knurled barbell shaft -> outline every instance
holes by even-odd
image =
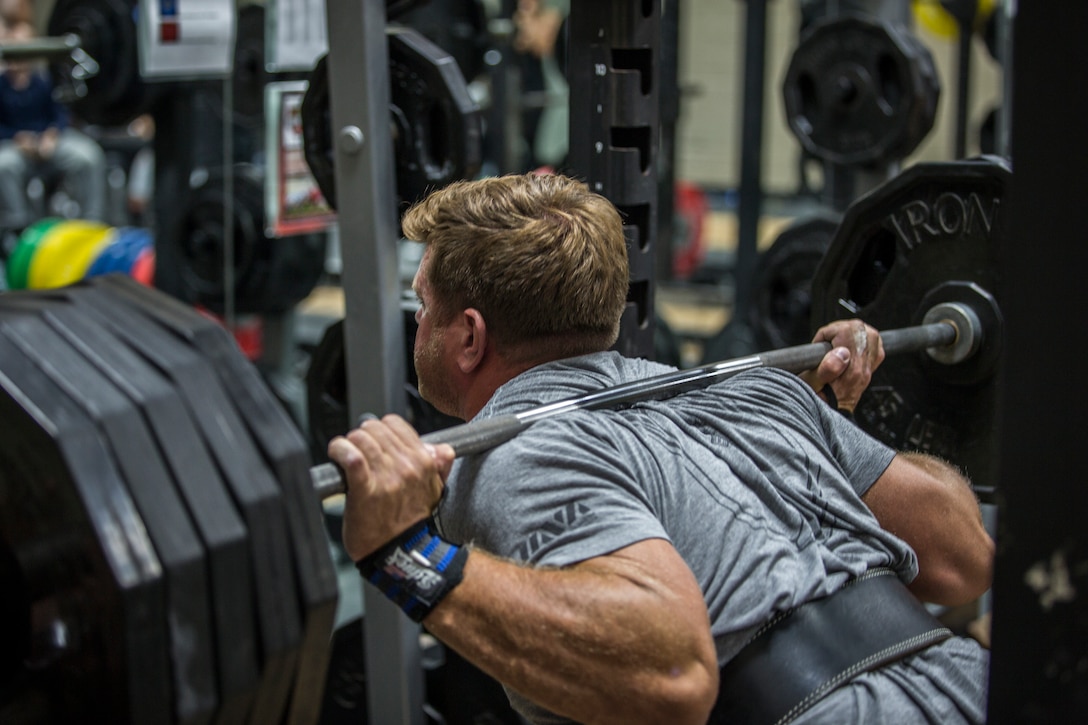
[[[665,399],[689,391],[703,388],[748,370],[769,367],[797,373],[817,367],[832,346],[827,341],[779,349],[669,373],[608,388],[582,396],[530,409],[518,414],[505,415],[455,426],[423,435],[421,440],[431,443],[445,443],[452,446],[457,457],[489,450],[515,437],[531,424],[543,419],[571,411],[610,408],[641,401]],[[941,320],[929,324],[883,331],[880,336],[887,356],[952,345],[960,334],[953,322]],[[311,481],[321,499],[345,492],[346,485],[342,470],[335,463],[323,463],[310,468]]]

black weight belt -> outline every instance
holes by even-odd
[[[951,633],[919,602],[890,570],[878,569],[867,573],[828,596],[805,604],[767,624],[721,671],[719,694],[709,724],[728,723],[782,725],[793,720],[828,693],[860,673],[870,671],[951,637]]]

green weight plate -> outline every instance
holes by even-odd
[[[24,230],[20,236],[19,240],[8,261],[6,271],[8,288],[12,290],[26,289],[31,262],[40,243],[52,228],[62,221],[60,218],[48,217],[39,220],[33,223]]]

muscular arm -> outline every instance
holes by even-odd
[[[716,696],[719,675],[703,597],[689,569],[667,541],[648,540],[562,570],[535,569],[505,562],[475,551],[470,556],[463,581],[423,623],[431,632],[489,674],[545,708],[584,723],[704,723]]]
[[[476,549],[470,552],[461,581],[423,621],[432,633],[492,676],[547,709],[585,723],[704,723],[716,697],[718,680],[716,655],[702,593],[689,568],[669,543],[654,538],[563,569],[532,568],[496,558]],[[437,502],[454,452],[449,446],[425,447],[405,420],[388,415],[381,421],[372,421],[329,444],[329,456],[344,468],[348,481],[343,538],[346,551],[353,560],[359,560],[429,514]]]
[[[954,467],[938,459],[918,453],[898,453],[887,469],[862,498],[884,528],[910,544],[919,558],[919,575],[909,587],[922,601],[951,606],[970,602],[986,591],[991,584],[994,544],[984,526],[978,502],[967,481]]]
[[[922,600],[940,604],[953,605],[971,601],[989,588],[992,575],[993,542],[984,528],[978,503],[966,479],[951,466],[935,458],[917,453],[900,453],[863,498],[884,528],[909,543],[918,555],[920,572],[910,587]],[[801,377],[822,396],[823,385],[831,385],[840,409],[852,412],[875,371],[886,357],[878,331],[858,320],[833,322],[817,331],[813,341],[829,341],[833,347],[817,369],[803,373]]]

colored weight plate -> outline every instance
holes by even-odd
[[[6,270],[8,289],[17,290],[26,288],[29,268],[38,246],[44,237],[54,226],[62,221],[59,217],[47,217],[30,224],[21,234],[19,240],[8,261]]]
[[[155,275],[155,266],[156,256],[153,247],[145,247],[140,251],[135,260],[130,271],[130,276],[138,282],[148,287],[153,286]]]
[[[261,667],[261,679],[250,717],[255,722],[277,722],[281,717],[289,698],[298,658],[301,632],[295,565],[290,549],[291,540],[283,496],[232,401],[232,394],[221,382],[210,362],[179,338],[149,321],[134,304],[106,293],[100,284],[105,280],[128,279],[132,285],[148,289],[121,275],[109,275],[88,280],[84,285],[69,288],[68,295],[77,304],[92,310],[131,348],[151,360],[166,373],[188,405],[199,430],[221,472],[249,533],[253,587]]]
[[[334,627],[338,590],[337,578],[321,513],[309,476],[310,452],[305,438],[272,393],[256,368],[240,351],[234,339],[225,328],[172,297],[138,284],[126,277],[116,275],[95,280],[94,287],[125,301],[155,320],[172,334],[186,340],[207,359],[220,376],[224,389],[229,390],[242,420],[249,429],[265,461],[282,489],[292,550],[299,579],[299,598],[302,610],[302,643],[290,708],[292,721],[313,722],[320,707],[329,657],[328,642]]]
[[[147,454],[157,448],[138,407],[78,350],[91,350],[93,339],[65,338],[31,307],[15,317],[6,310],[0,310],[0,323],[6,335],[92,418],[107,441],[161,563],[166,583],[168,648],[175,718],[180,722],[210,718],[217,705],[217,685],[214,674],[214,636],[209,608],[210,592],[205,572],[205,550],[161,457]],[[61,303],[45,301],[46,307]]]
[[[914,17],[922,28],[943,39],[956,39],[959,35],[959,20],[938,0],[912,0],[911,9]],[[975,28],[982,27],[993,13],[997,0],[967,0],[975,5],[974,22]]]
[[[940,5],[939,0],[913,0],[911,7],[914,17],[922,28],[940,38],[945,39],[955,39],[958,35],[958,24],[955,18]]]
[[[128,274],[140,252],[151,244],[150,230],[138,227],[125,226],[116,228],[110,244],[103,249],[92,263],[83,277],[88,278],[116,272]]]
[[[81,279],[104,243],[108,243],[110,227],[101,223],[82,220],[68,220],[55,225],[42,240],[31,261],[26,286],[32,289],[48,289],[66,286]]]
[[[18,566],[17,582],[5,581],[4,597],[21,598],[25,615],[21,622],[5,622],[19,646],[16,676],[5,680],[5,707],[9,708],[8,695],[23,699],[27,707],[45,711],[34,722],[81,722],[90,714],[107,722],[169,722],[171,713],[167,652],[165,586],[159,562],[143,522],[93,421],[5,335],[0,337],[0,459],[0,527],[4,532],[3,543]],[[21,683],[13,692],[6,685],[15,680]]]
[[[71,302],[44,307],[43,314],[51,326],[71,341],[83,341],[79,351],[139,408],[146,420],[163,460],[204,544],[210,591],[210,600],[215,632],[214,669],[218,676],[218,719],[223,722],[246,722],[259,681],[259,650],[253,606],[256,595],[252,588],[248,533],[187,404],[164,370],[129,347],[100,312]]]

